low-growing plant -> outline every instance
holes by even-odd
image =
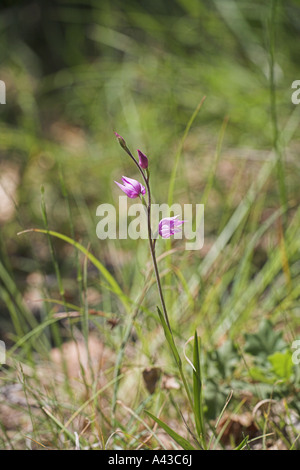
[[[147,414],[153,418],[180,446],[187,450],[195,449],[194,444],[199,448],[206,448],[206,437],[203,408],[203,399],[200,356],[200,346],[198,340],[197,331],[194,335],[193,363],[191,363],[193,370],[193,391],[191,392],[183,367],[182,361],[175,342],[171,324],[167,310],[159,272],[155,249],[158,235],[163,238],[169,238],[180,231],[180,228],[184,221],[178,220],[177,216],[170,217],[166,217],[160,220],[155,235],[151,226],[151,212],[152,196],[150,184],[150,173],[148,159],[145,154],[138,150],[139,161],[135,158],[122,137],[116,132],[116,136],[121,146],[129,156],[137,167],[142,177],[145,187],[137,181],[130,178],[122,178],[124,185],[116,184],[131,198],[140,197],[145,207],[147,217],[148,237],[149,245],[155,276],[161,307],[157,306],[158,317],[163,329],[166,341],[172,354],[180,375],[190,407],[194,415],[194,422],[197,433],[197,438],[191,431],[191,441],[195,441],[193,445],[148,411]],[[147,192],[147,201],[143,198]]]

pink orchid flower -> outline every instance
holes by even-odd
[[[131,178],[122,176],[122,179],[123,185],[115,181],[115,182],[126,195],[130,198],[136,198],[140,196],[140,194],[144,195],[146,192],[146,190],[144,186],[136,180]]]
[[[178,216],[179,215],[171,217],[163,218],[159,223],[158,231],[160,236],[164,238],[168,238],[176,233],[180,232],[181,229],[179,227],[186,221],[182,220],[177,220]]]

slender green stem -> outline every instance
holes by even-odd
[[[156,279],[159,295],[164,316],[170,332],[172,332],[166,307],[161,284],[157,263],[155,252],[155,245],[156,239],[152,239],[151,220],[151,194],[149,182],[149,178],[150,174],[147,168],[146,175],[135,158],[132,154],[128,147],[123,147],[126,152],[134,162],[141,174],[144,182],[146,186],[148,198],[147,211],[147,219],[148,237],[150,250]]]
[[[155,251],[156,239],[152,237],[151,222],[151,192],[150,188],[149,181],[150,174],[148,168],[146,171],[146,175],[135,158],[130,151],[126,145],[124,149],[133,161],[137,167],[142,176],[144,182],[146,186],[148,198],[148,204],[146,204],[147,214],[148,239],[156,280],[158,290],[162,308],[164,317],[168,328],[172,336],[173,335],[166,307],[159,273]],[[180,375],[182,379],[184,387],[186,391],[188,399],[193,410],[194,409],[192,397],[183,371],[181,363],[177,363],[179,370]]]

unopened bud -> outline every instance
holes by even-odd
[[[123,149],[127,149],[127,146],[125,141],[123,137],[121,136],[116,132],[115,131],[115,135],[117,139],[118,140],[120,145]]]
[[[140,150],[136,151],[138,152],[139,160],[139,164],[141,168],[146,169],[148,168],[148,159],[146,155],[142,152]]]

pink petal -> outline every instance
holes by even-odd
[[[137,192],[132,188],[124,186],[121,184],[115,181],[115,182],[124,193],[130,198],[134,198],[138,197],[139,193]]]
[[[124,177],[123,175],[122,179],[125,184],[125,186],[131,187],[138,193],[136,194],[140,194],[140,193],[144,195],[146,192],[146,190],[144,186],[136,180],[128,177]]]

